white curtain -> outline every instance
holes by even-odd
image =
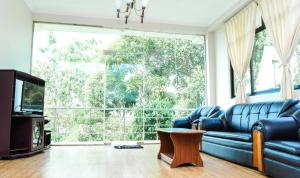
[[[227,34],[228,51],[232,67],[236,76],[238,80],[236,90],[236,103],[246,103],[245,81],[246,73],[248,69],[250,62],[252,54],[254,44],[256,24],[256,19],[257,5],[254,1],[248,5],[248,6],[227,22],[225,24],[226,36]]]
[[[283,99],[293,98],[293,88],[292,77],[289,64],[299,38],[300,26],[300,0],[257,0],[258,4],[260,10],[268,32],[272,40],[273,45],[275,48],[279,56],[281,61],[282,71],[281,87],[280,94]]]

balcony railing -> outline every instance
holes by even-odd
[[[52,130],[52,143],[59,143],[82,142],[103,142],[105,143],[113,141],[142,141],[140,142],[158,140],[156,129],[161,128],[171,127],[171,123],[172,119],[185,116],[190,113],[192,109],[169,109],[127,108],[72,108],[45,108],[45,114],[51,122],[45,128]]]

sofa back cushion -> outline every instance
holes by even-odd
[[[252,127],[255,122],[261,119],[276,119],[282,117],[287,117],[292,116],[295,111],[300,108],[300,105],[296,105],[299,103],[299,100],[291,99],[290,100],[270,102],[255,103],[249,104],[238,104],[233,106],[229,109],[226,112],[225,118],[228,126],[231,130],[241,132],[247,132],[247,133],[251,132]]]
[[[212,106],[208,107],[202,107],[195,110],[190,113],[186,118],[191,124],[194,120],[199,119],[204,117],[207,118],[213,118],[217,117],[223,113],[223,111],[219,109],[221,108],[218,106]]]
[[[300,143],[300,130],[299,128],[298,135],[298,140]]]
[[[298,140],[300,143],[300,109],[294,113],[293,116],[297,123],[299,128],[298,135]]]

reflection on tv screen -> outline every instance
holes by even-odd
[[[44,96],[44,87],[24,81],[23,87],[22,106],[22,110],[25,111],[41,111],[43,110]]]

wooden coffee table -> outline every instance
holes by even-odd
[[[202,136],[205,131],[179,128],[162,128],[156,130],[159,136],[161,144],[160,145],[160,149],[158,155],[158,159],[162,159],[171,165],[171,169],[177,167],[183,164],[189,163],[193,164],[197,166],[203,167],[203,163],[202,159],[200,155],[199,146]]]

